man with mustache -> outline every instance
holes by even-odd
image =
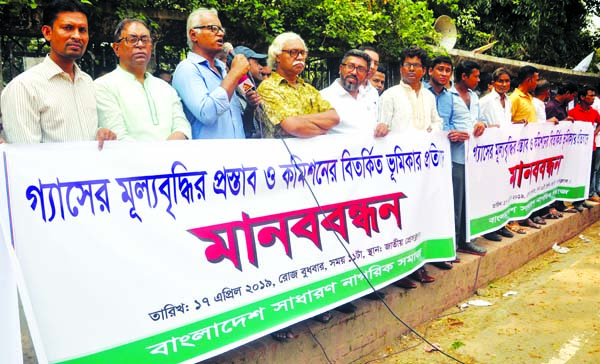
[[[287,32],[279,35],[275,38],[268,50],[268,66],[275,71],[271,76],[263,81],[257,89],[263,105],[256,110],[256,118],[260,123],[263,138],[299,137],[306,138],[325,134],[338,124],[340,119],[336,111],[329,102],[324,99],[316,89],[304,81],[299,75],[304,70],[307,53],[305,43],[299,35],[291,32]],[[297,337],[288,327],[270,334],[274,340],[282,342]],[[314,317],[314,319],[325,324],[331,320],[332,316],[328,311]]]
[[[98,140],[100,150],[105,140],[114,140],[117,136],[111,131],[104,128],[98,128],[95,93],[92,79],[76,65],[75,61],[83,56],[89,40],[87,11],[80,2],[71,0],[57,0],[44,9],[42,34],[50,46],[50,53],[43,62],[22,73],[8,84],[1,97],[4,126],[8,143],[39,143]]]
[[[324,99],[315,88],[305,82],[299,75],[304,69],[307,52],[305,44],[301,37],[294,33],[289,32],[281,34],[275,38],[268,51],[268,67],[275,70],[272,75],[261,83],[258,89],[263,107],[256,110],[262,114],[256,120],[261,120],[263,136],[269,138],[286,136],[303,137],[310,137],[325,134],[338,124],[340,120],[339,115],[329,102]]]
[[[373,134],[376,125],[377,117],[377,103],[372,101],[364,87],[360,87],[363,83],[369,71],[371,63],[371,58],[367,53],[356,49],[353,49],[345,53],[339,68],[340,72],[340,78],[336,79],[330,86],[320,91],[323,98],[332,104],[340,117],[340,123],[332,129],[330,133],[349,134]]]
[[[155,141],[166,140],[184,140],[191,137],[191,127],[184,114],[180,100],[175,90],[164,81],[147,72],[147,66],[150,61],[153,42],[149,28],[143,21],[136,19],[124,19],[117,26],[114,36],[113,50],[119,59],[119,63],[115,70],[95,81],[97,91],[98,117],[100,125],[108,128],[116,132],[119,140]]]
[[[228,72],[225,64],[217,58],[223,49],[225,30],[222,26],[215,9],[200,8],[190,14],[187,21],[187,32],[188,44],[191,50],[186,59],[179,63],[173,75],[173,86],[177,91],[183,103],[184,112],[192,128],[192,137],[196,139],[245,138],[242,120],[242,107],[235,90],[240,80],[249,70],[248,60],[241,54],[235,55]]]

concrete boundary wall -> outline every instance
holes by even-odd
[[[428,264],[429,273],[436,277],[436,282],[427,285],[419,284],[418,288],[410,291],[390,286],[382,290],[387,294],[385,301],[403,321],[414,327],[436,317],[445,310],[456,305],[469,297],[480,287],[517,269],[532,259],[549,250],[555,242],[563,242],[575,236],[600,218],[600,205],[594,204],[594,208],[577,214],[565,214],[563,218],[556,220],[548,220],[548,224],[540,230],[529,229],[526,235],[515,234],[514,238],[509,239],[503,238],[503,242],[491,242],[480,238],[478,243],[488,248],[488,253],[484,258],[460,253],[461,263],[455,264],[451,271],[442,271]],[[380,352],[386,346],[391,344],[409,330],[393,318],[381,302],[361,299],[354,302],[358,309],[356,313],[348,315],[333,311],[334,319],[326,325],[310,320],[294,325],[291,329],[301,337],[286,343],[278,343],[267,336],[224,354],[202,362],[213,364],[280,364],[328,363],[313,336],[318,339],[331,361],[337,364],[364,363],[364,356]]]

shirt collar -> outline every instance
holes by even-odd
[[[276,84],[280,84],[283,82],[284,82],[289,85],[289,82],[279,74],[277,72],[273,72],[271,76],[270,76]],[[304,81],[302,78],[298,77],[297,79],[297,83],[301,85],[305,84],[304,83]]]
[[[403,81],[401,79],[400,84],[400,85],[406,89],[408,89],[414,92],[420,91],[422,87],[422,82],[419,82],[420,85],[419,90],[415,91],[411,86],[407,84]]]
[[[128,71],[124,69],[119,65],[118,64],[115,70],[115,71],[121,74],[125,77],[127,77],[133,80],[137,81],[136,77],[131,73]],[[148,79],[151,76],[149,72],[145,72],[144,77],[144,79]]]
[[[61,74],[64,74],[68,76],[68,74],[61,68],[47,55],[43,61],[42,64],[45,66],[44,71],[45,76],[49,79]],[[75,75],[74,79],[77,80],[82,76],[82,72],[78,65],[74,62],[74,75]]]
[[[525,93],[523,92],[518,88],[517,87],[514,91],[517,95],[517,96],[531,100],[533,99],[533,95],[532,97],[529,93]]]
[[[209,65],[208,60],[208,59],[192,51],[191,50],[188,54],[187,59],[194,63],[198,63],[199,64],[204,63],[208,66]],[[220,60],[215,58],[214,61],[215,66],[219,68],[220,69],[222,74],[225,75],[226,65]]]
[[[442,87],[442,90],[439,95],[436,93],[432,85],[428,82],[423,81],[422,83],[423,87],[429,90],[431,90],[434,95],[439,96],[449,91],[446,87]]]

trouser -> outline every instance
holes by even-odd
[[[452,180],[453,186],[454,208],[455,236],[455,243],[459,246],[467,242],[466,233],[465,198],[465,165],[453,162],[452,165]]]
[[[589,196],[593,196],[594,194],[598,194],[600,191],[600,185],[599,187],[600,181],[600,149],[593,150],[590,177]]]

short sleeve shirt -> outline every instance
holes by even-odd
[[[265,114],[256,118],[262,121],[263,133],[264,137],[271,138],[277,136],[281,131],[280,123],[287,117],[310,114],[320,113],[333,109],[332,105],[322,97],[318,90],[317,90],[299,77],[296,85],[292,85],[275,71],[272,76],[261,82],[258,88],[258,92],[262,101],[262,109],[257,109],[257,112]]]

